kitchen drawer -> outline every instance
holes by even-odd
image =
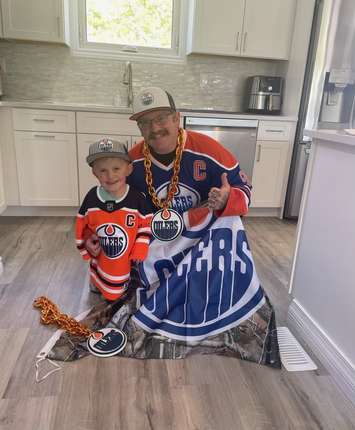
[[[75,133],[75,113],[70,111],[45,110],[23,109],[13,108],[13,124],[15,130],[26,131],[41,131],[54,132]]]
[[[80,133],[108,134],[125,135],[140,135],[140,132],[135,121],[129,120],[130,115],[109,113],[83,112],[77,112],[77,132]]]
[[[261,141],[265,141],[269,140],[274,141],[288,141],[291,136],[291,132],[292,124],[290,123],[278,121],[259,121],[257,140]]]

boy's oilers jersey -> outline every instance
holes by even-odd
[[[184,148],[180,168],[178,187],[178,191],[173,200],[172,208],[181,213],[207,200],[209,191],[213,187],[221,187],[221,175],[226,171],[229,184],[234,188],[239,188],[244,192],[247,202],[249,202],[251,186],[245,174],[240,168],[238,162],[231,153],[215,140],[206,135],[196,132],[184,130]],[[143,148],[143,141],[133,147],[130,152],[134,165],[133,173],[128,177],[129,183],[149,196],[145,179]],[[173,162],[167,167],[152,157],[152,167],[153,184],[159,198],[166,197],[173,170]]]
[[[131,260],[144,260],[147,256],[151,230],[150,227],[151,215],[144,197],[141,193],[128,186],[126,194],[118,200],[104,201],[99,192],[99,187],[92,188],[86,196],[80,208],[76,222],[76,241],[77,247],[83,258],[90,261],[90,280],[101,292],[106,299],[114,300],[120,297],[125,291],[131,268]],[[88,229],[95,233],[99,239],[101,250],[98,257],[92,258],[85,248],[84,232]]]

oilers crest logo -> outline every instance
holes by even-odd
[[[182,213],[191,208],[199,205],[201,199],[199,194],[194,190],[186,185],[181,183],[179,183],[177,187],[177,191],[174,196],[171,208],[180,213]],[[169,183],[167,182],[157,189],[157,194],[158,198],[162,199],[166,199]]]
[[[152,233],[157,240],[166,241],[171,241],[178,237],[181,233],[183,229],[183,222],[182,218],[179,213],[174,210],[170,209],[162,209],[154,214],[152,219],[151,226]]]
[[[126,251],[128,244],[128,238],[126,233],[119,225],[111,223],[107,223],[99,226],[96,230],[101,248],[108,258],[114,259],[118,257]]]

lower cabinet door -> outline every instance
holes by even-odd
[[[282,199],[285,181],[287,180],[286,174],[289,146],[289,142],[277,141],[258,141],[257,143],[252,185],[253,185],[251,207],[262,207],[266,208],[277,207],[281,207],[283,203]]]
[[[21,132],[17,131],[15,134],[15,145],[17,164],[19,184],[20,199],[21,205],[30,206],[77,206],[79,202],[78,195],[77,163],[76,142],[75,134],[35,132]]]
[[[123,135],[116,135],[82,134],[78,134],[77,140],[78,146],[78,161],[79,183],[79,198],[81,203],[87,193],[93,186],[98,185],[98,183],[86,161],[86,157],[88,156],[89,152],[89,146],[93,143],[98,141],[103,138],[110,138],[114,140],[117,140],[127,145],[127,149],[129,150],[131,146],[131,136]]]

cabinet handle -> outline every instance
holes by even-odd
[[[247,32],[245,32],[244,37],[243,52],[247,51],[246,50],[246,44],[247,36]]]
[[[46,119],[38,118],[34,118],[33,121],[40,122],[53,122],[56,120],[52,119]]]
[[[236,39],[236,49],[238,52],[239,48],[239,38],[240,32],[238,31]]]
[[[267,129],[264,131],[268,132],[275,133],[283,133],[284,130],[280,130]]]
[[[34,137],[37,138],[42,138],[55,139],[56,136],[54,135],[41,135],[35,134]]]
[[[255,161],[260,162],[261,158],[261,151],[262,147],[261,149],[261,144],[258,144],[258,149],[257,160]]]

